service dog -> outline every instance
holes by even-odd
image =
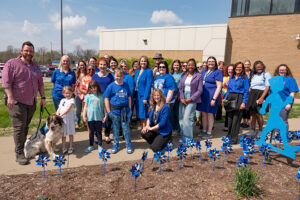
[[[38,153],[43,152],[47,152],[50,157],[55,158],[56,154],[54,153],[54,149],[57,142],[62,138],[64,131],[64,123],[63,118],[57,115],[53,114],[48,116],[46,124],[46,130],[45,132],[42,128],[35,132],[31,137],[26,140],[24,149],[25,157],[27,158],[31,158],[35,157]]]

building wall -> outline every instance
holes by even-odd
[[[138,57],[141,55],[153,56],[155,52],[162,52],[164,57],[186,59],[193,57],[199,60],[206,59],[213,54],[218,60],[224,60],[227,28],[227,24],[222,24],[220,25],[183,26],[151,28],[126,29],[106,30],[102,30],[100,33],[100,55],[102,55],[106,52],[112,52],[109,54],[119,57],[118,54],[125,58]]]
[[[104,50],[100,51],[100,57],[104,55],[105,54],[112,55],[117,58],[129,58],[127,59],[134,58],[139,58],[142,56],[146,56],[150,58],[152,58],[153,57],[155,53],[162,53],[163,57],[166,58],[185,60],[188,60],[189,58],[193,58],[197,60],[198,61],[203,61],[203,52],[200,50],[151,50]]]
[[[300,86],[300,41],[296,41],[296,37],[300,32],[300,14],[292,14],[290,15],[257,16],[245,17],[241,17],[229,18],[226,46],[225,61],[227,63],[234,63],[238,61],[243,61],[248,58],[253,63],[257,60],[262,60],[265,64],[269,72],[273,74],[276,67],[280,64],[284,63],[288,65],[291,69],[295,78]]]

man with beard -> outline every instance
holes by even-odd
[[[42,74],[38,65],[32,61],[34,54],[34,45],[28,41],[23,43],[21,51],[21,56],[8,60],[6,63],[2,73],[2,86],[5,92],[5,104],[7,107],[9,114],[11,118],[11,122],[14,129],[13,135],[15,144],[16,160],[20,165],[26,165],[30,162],[25,158],[24,153],[24,146],[28,132],[28,127],[30,123],[36,108],[37,96],[38,91],[41,96],[41,106],[45,106],[44,86],[42,76]]]

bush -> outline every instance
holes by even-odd
[[[262,191],[261,190],[258,186],[258,184],[260,181],[258,174],[249,167],[240,167],[235,173],[234,191],[235,191],[237,195],[248,198],[252,196],[256,197],[260,195]]]

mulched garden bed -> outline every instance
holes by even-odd
[[[60,176],[59,170],[46,171],[46,177],[43,179],[43,172],[37,172],[29,174],[15,175],[0,175],[0,199],[35,199],[39,197],[55,199],[139,199],[147,200],[152,199],[220,199],[244,199],[235,195],[233,188],[234,174],[237,167],[237,162],[242,153],[242,150],[236,150],[226,157],[224,169],[222,168],[223,152],[220,159],[216,161],[216,167],[213,173],[213,160],[207,159],[203,159],[203,165],[200,164],[199,154],[195,154],[192,161],[189,154],[183,161],[183,165],[180,171],[179,166],[180,160],[176,157],[171,158],[169,162],[162,164],[161,176],[158,169],[159,164],[155,162],[151,164],[152,158],[148,158],[145,163],[145,168],[143,174],[137,180],[137,192],[134,192],[134,179],[129,171],[136,162],[130,161],[110,164],[109,159],[106,168],[106,174],[104,174],[103,164],[99,158],[99,165],[91,166],[85,166],[74,168],[62,168],[62,176]],[[263,166],[263,156],[259,153],[254,154],[250,159],[250,166],[261,176],[261,182],[259,185],[263,192],[260,198],[267,199],[298,199],[300,195],[300,182],[296,177],[300,164],[300,153],[298,152],[296,159],[288,165],[288,159],[275,153],[271,152],[270,155],[272,161]],[[204,152],[201,157],[204,158]]]

